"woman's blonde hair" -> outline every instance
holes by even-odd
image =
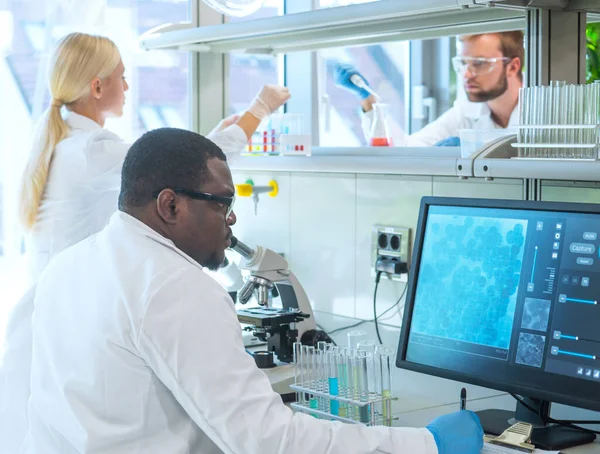
[[[56,45],[49,63],[49,88],[52,99],[51,104],[38,124],[34,145],[23,175],[20,194],[20,218],[23,225],[29,230],[35,223],[48,178],[50,166],[55,148],[69,134],[69,129],[61,114],[61,106],[68,106],[83,97],[89,94],[92,81],[96,78],[105,78],[115,70],[121,59],[118,48],[109,38],[79,33],[65,35]]]

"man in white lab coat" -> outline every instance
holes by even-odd
[[[159,129],[143,135],[130,149],[123,165],[119,210],[104,230],[58,254],[44,271],[38,285],[33,318],[33,357],[29,415],[30,429],[22,452],[52,454],[91,453],[114,454],[234,453],[245,454],[344,453],[477,454],[482,446],[482,429],[476,416],[467,410],[439,417],[424,429],[369,427],[319,420],[305,414],[293,414],[274,393],[267,378],[244,349],[233,303],[226,291],[201,268],[217,268],[223,261],[236,219],[233,208],[235,190],[225,156],[213,142],[192,132],[175,129]]]
[[[452,138],[458,138],[460,129],[494,129],[518,126],[518,102],[519,90],[523,84],[522,68],[524,57],[523,32],[519,31],[459,36],[458,55],[452,59],[453,66],[463,83],[467,99],[458,99],[453,107],[418,132],[408,135],[392,119],[388,118],[389,133],[394,146],[413,146],[458,145]],[[361,106],[365,114],[363,118],[363,130],[367,138],[370,138],[370,129],[373,118],[373,105],[376,101],[375,97],[366,90],[357,86],[350,80],[353,75],[358,74],[368,84],[365,79],[351,65],[338,65],[336,72],[336,84],[352,91],[361,98]]]

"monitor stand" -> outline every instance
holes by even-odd
[[[515,412],[504,410],[484,410],[476,412],[479,417],[485,433],[492,435],[499,435],[510,426],[518,421],[532,423],[534,427],[530,442],[540,449],[549,450],[559,450],[594,442],[595,434],[557,425],[545,425],[542,415],[547,418],[550,412],[550,402],[536,399],[524,398],[523,400],[530,406],[538,410],[534,414],[519,402]]]

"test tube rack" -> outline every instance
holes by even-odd
[[[244,154],[257,155],[298,155],[311,156],[311,136],[303,134],[277,134],[273,128],[271,131],[263,131],[259,133],[255,133],[252,138],[248,143]]]
[[[393,349],[382,345],[376,346],[374,342],[369,346],[362,348],[344,348],[320,340],[316,346],[304,345],[300,342],[294,342],[294,384],[289,387],[296,391],[296,402],[291,404],[293,409],[322,419],[339,421],[354,424],[392,426],[392,401],[397,400],[392,396],[391,369],[393,365],[394,353]]]
[[[309,385],[301,383],[289,386],[300,395],[304,395],[300,402],[293,402],[290,404],[293,409],[322,419],[331,420],[335,420],[351,424],[363,424],[369,426],[381,425],[386,426],[392,426],[392,421],[399,419],[392,416],[391,407],[391,402],[398,399],[395,397],[382,397],[363,401],[359,401],[328,393],[318,391],[314,389]],[[347,417],[339,415],[339,409],[337,413],[331,411],[331,401],[346,404],[347,409],[346,414],[350,414],[354,417]],[[309,403],[311,397],[323,399],[330,410],[323,410],[311,407]],[[376,411],[377,404],[386,409],[385,413]]]
[[[547,86],[522,87],[519,92],[519,121],[517,142],[510,145],[518,150],[517,158],[528,159],[560,159],[595,160],[599,159],[600,143],[600,82],[584,85],[568,85],[563,81],[553,81]]]
[[[516,126],[519,130],[516,143],[511,143],[512,147],[518,149],[518,159],[555,159],[578,160],[598,160],[600,156],[600,124],[584,124],[572,125],[558,124],[556,125],[524,125]]]

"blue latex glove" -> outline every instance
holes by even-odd
[[[351,91],[359,96],[361,100],[369,97],[370,93],[364,89],[357,86],[349,79],[355,74],[358,75],[365,81],[366,85],[369,85],[368,81],[351,65],[347,64],[337,64],[335,70],[335,81],[336,85],[345,88],[350,91]]]
[[[432,434],[437,445],[439,454],[479,454],[483,446],[483,431],[479,419],[473,412],[467,410],[463,410],[450,414],[441,416],[435,419],[426,427]]]
[[[453,146],[456,147],[461,145],[460,138],[455,136],[453,136],[442,140],[436,143],[434,146],[447,147]]]

